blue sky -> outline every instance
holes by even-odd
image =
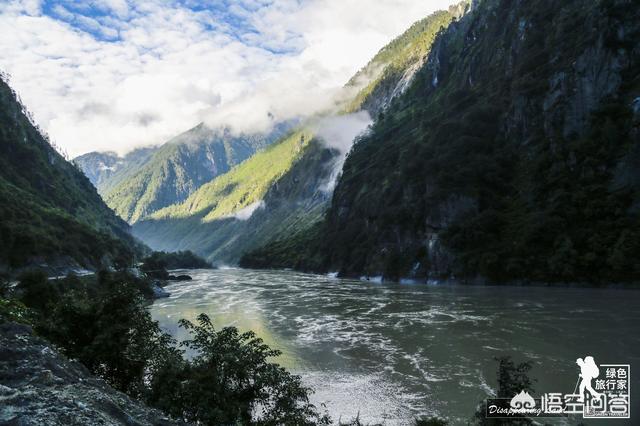
[[[161,0],[5,0],[0,2],[0,68],[11,75],[11,83],[43,129],[72,156],[94,150],[113,150],[123,153],[140,146],[160,143],[202,121],[215,125],[225,125],[239,131],[265,130],[271,123],[268,112],[278,119],[309,115],[330,107],[341,86],[385,44],[415,21],[450,4],[451,0]]]
[[[296,54],[302,47],[300,34],[289,33],[284,43],[272,44],[260,37],[260,30],[253,25],[252,17],[274,6],[274,1],[198,1],[192,0],[172,1],[166,0],[163,7],[191,12],[198,20],[204,31],[223,33],[245,44],[263,48],[275,54]],[[119,30],[126,28],[133,20],[142,18],[149,10],[143,2],[135,3],[123,1],[104,1],[46,0],[41,4],[42,15],[64,22],[77,29],[92,35],[97,40],[108,42],[119,42],[123,40]]]

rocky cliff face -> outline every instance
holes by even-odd
[[[637,2],[621,0],[588,2],[520,1],[487,0],[474,2],[471,11],[437,37],[426,62],[407,89],[374,124],[372,133],[355,145],[346,162],[325,222],[291,255],[303,269],[342,271],[343,275],[383,275],[388,278],[487,277],[493,280],[587,281],[634,281],[640,277],[640,271],[632,260],[639,254],[638,182],[630,164],[637,164],[638,134],[633,103],[640,93],[639,60],[640,9]],[[261,262],[269,264],[269,256],[280,259],[288,257],[274,248],[261,253]]]
[[[74,159],[74,162],[79,165],[82,170],[94,186],[99,190],[100,186],[122,167],[124,161],[114,152],[92,152],[80,156]]]
[[[171,425],[178,424],[165,417],[159,411],[150,409],[108,386],[105,382],[90,375],[86,368],[77,362],[71,361],[61,355],[45,341],[32,335],[31,329],[27,326],[14,323],[1,323],[0,328],[0,424],[15,425],[116,425]]]

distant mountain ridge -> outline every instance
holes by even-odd
[[[172,204],[182,202],[203,184],[222,174],[282,136],[290,124],[280,123],[267,133],[235,134],[228,129],[211,129],[202,123],[157,147],[139,149],[121,158],[115,157],[110,153],[89,153],[75,159],[88,176],[92,177],[99,191],[109,206],[114,209],[119,216],[131,223]]]
[[[103,183],[112,175],[117,171],[124,162],[122,158],[118,156],[115,152],[91,152],[75,158],[74,161],[78,164],[94,186],[99,190]]]
[[[116,186],[123,180],[134,173],[145,164],[153,154],[158,150],[157,146],[140,148],[121,156],[114,152],[91,152],[77,157],[73,160],[81,169],[97,189],[99,194],[103,195],[108,194],[111,189]]]
[[[9,272],[29,266],[98,268],[102,266],[131,265],[136,251],[136,244],[130,234],[128,225],[114,214],[104,203],[88,179],[79,170],[56,151],[29,118],[25,110],[3,77],[0,86],[0,272]]]
[[[204,185],[183,203],[168,207],[134,224],[132,229],[134,234],[155,249],[172,251],[189,249],[200,253],[211,261],[220,264],[235,264],[245,251],[281,233],[291,232],[299,226],[306,230],[306,224],[312,219],[311,211],[319,208],[321,213],[329,195],[319,190],[320,184],[327,179],[331,171],[330,165],[336,154],[323,146],[307,132],[299,131],[259,152],[229,172]],[[316,168],[325,165],[324,173],[315,173]],[[305,190],[301,193],[295,189],[303,186]],[[287,203],[275,202],[287,198]],[[303,223],[295,224],[294,218]]]

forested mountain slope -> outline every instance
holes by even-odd
[[[487,0],[474,2],[473,10],[438,36],[425,64],[407,89],[374,124],[372,131],[355,145],[345,164],[325,221],[304,235],[272,243],[244,257],[244,266],[289,267],[319,271],[339,271],[344,275],[382,275],[388,279],[441,277],[486,278],[496,281],[638,281],[640,277],[640,135],[640,5],[627,0],[577,1],[533,0],[529,1]]]
[[[204,185],[183,203],[168,207],[133,225],[133,234],[158,250],[193,250],[206,256],[209,260],[225,264],[234,264],[246,250],[261,242],[265,242],[278,231],[289,226],[296,211],[303,208],[305,212],[302,225],[312,218],[307,215],[318,202],[325,202],[329,195],[320,193],[318,180],[327,179],[331,171],[329,166],[323,174],[307,173],[310,167],[317,167],[317,163],[324,161],[330,164],[335,154],[322,146],[306,132],[298,131],[258,153],[227,173]],[[301,194],[290,191],[285,192],[290,198],[301,198],[281,209],[274,202],[279,189],[285,185],[291,190],[291,183],[286,183],[293,170],[298,170],[297,175],[313,182],[308,182],[307,188],[310,194]],[[295,185],[302,184],[301,180],[296,180]],[[305,200],[307,204],[300,204],[301,200]]]
[[[63,158],[33,124],[12,90],[3,78],[0,82],[0,272],[31,265],[74,265],[86,267],[93,267],[130,263],[133,259],[133,241],[127,224],[116,216],[104,203],[90,182],[81,171]]]
[[[234,264],[246,252],[274,240],[305,232],[321,220],[328,205],[336,174],[344,158],[335,145],[331,135],[325,135],[323,129],[328,126],[340,127],[351,121],[349,113],[366,110],[374,116],[387,106],[393,98],[401,93],[425,59],[436,34],[467,10],[469,4],[464,2],[446,11],[437,12],[420,21],[381,50],[345,87],[346,103],[341,107],[343,122],[335,123],[316,116],[300,126],[293,136],[285,137],[263,152],[257,154],[229,172],[204,185],[183,203],[172,206],[135,223],[133,233],[155,249],[172,250],[190,249],[217,263]],[[289,149],[291,143],[299,140],[303,134],[299,150]],[[362,120],[362,112],[352,116],[355,121]],[[283,153],[280,158],[273,155],[277,149]]]
[[[132,223],[165,207],[183,201],[203,184],[228,171],[233,167],[282,136],[289,127],[291,123],[281,123],[268,133],[242,134],[235,135],[228,129],[223,128],[211,129],[203,123],[179,135],[158,147],[136,150],[121,159],[115,159],[104,153],[90,153],[76,159],[88,176],[96,176],[96,183],[100,193],[110,207],[114,209],[119,216]],[[114,168],[113,172],[109,173],[108,167]],[[96,157],[103,161],[95,161]]]

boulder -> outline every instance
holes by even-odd
[[[104,381],[91,375],[89,371],[78,362],[71,361],[59,353],[46,341],[33,335],[30,327],[13,323],[0,324],[0,424],[21,425],[67,425],[71,424],[94,425],[170,425],[185,424],[172,421],[157,410],[150,408],[107,385]]]

